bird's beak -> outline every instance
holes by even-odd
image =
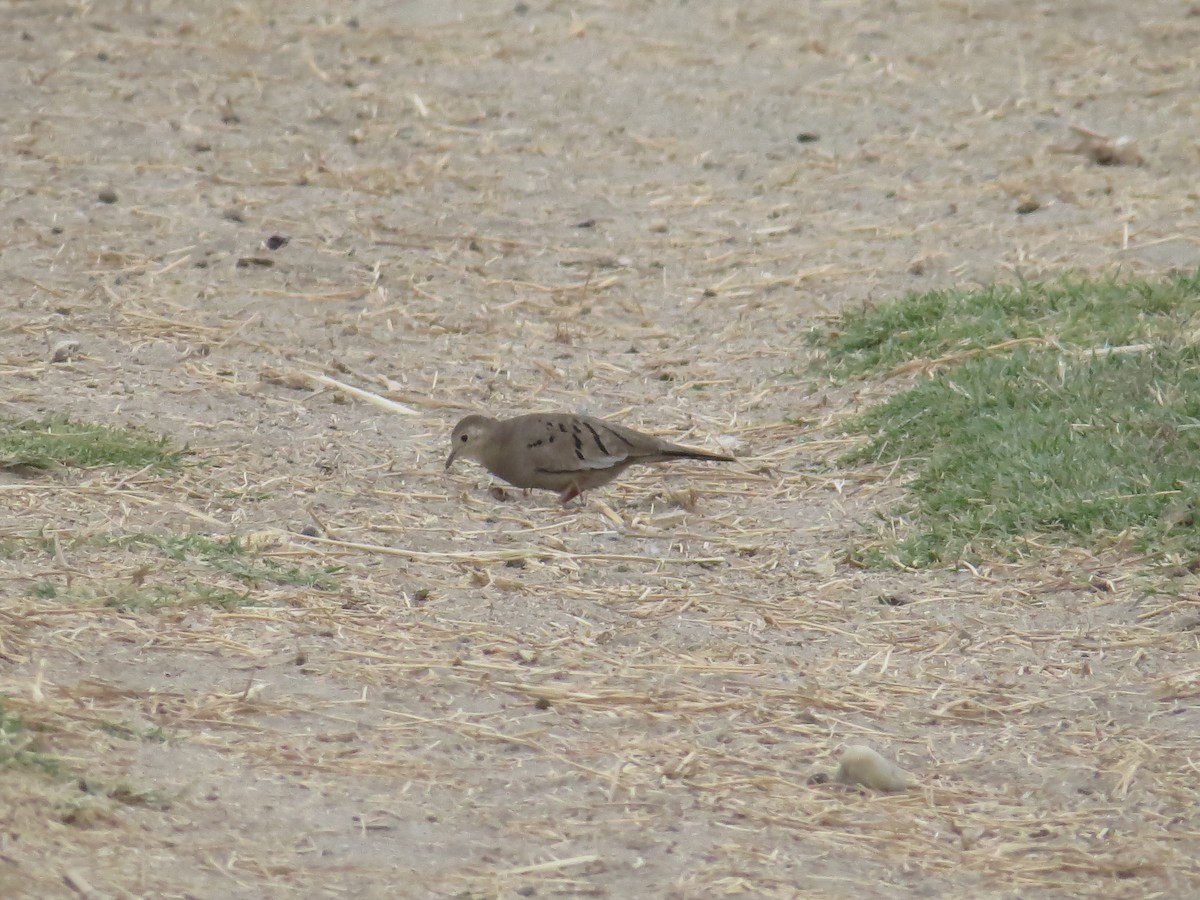
[[[449,470],[457,457],[458,453],[458,448],[456,447],[451,449],[452,450],[445,464],[445,470]]]

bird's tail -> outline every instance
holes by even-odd
[[[735,457],[731,455],[715,453],[702,450],[675,445],[671,445],[663,450],[663,456],[668,458],[689,459],[724,462],[730,462],[735,461]]]

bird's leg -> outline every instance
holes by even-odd
[[[577,497],[582,497],[582,491],[575,485],[571,485],[560,494],[560,501],[564,506]]]

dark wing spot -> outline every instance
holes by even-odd
[[[564,434],[568,432],[568,430],[565,424],[559,423],[558,427],[560,431],[560,432],[565,433]]]
[[[547,439],[548,444],[553,444],[555,440],[555,436],[552,433]]]
[[[577,433],[573,437],[576,457],[581,461],[585,459],[583,451],[581,436]]]
[[[603,443],[597,430],[589,424],[585,423],[585,426],[591,434],[597,446],[605,456],[611,456],[608,450]]]
[[[539,439],[528,444],[528,449],[531,449],[540,446],[544,443],[544,439]]]
[[[633,443],[620,434],[616,432],[610,432],[611,435],[615,437],[628,447],[632,449],[635,445]]]

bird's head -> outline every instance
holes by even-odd
[[[483,415],[469,415],[458,422],[453,431],[451,438],[452,447],[445,466],[447,471],[457,458],[463,458],[480,462],[490,434],[497,421]]]

